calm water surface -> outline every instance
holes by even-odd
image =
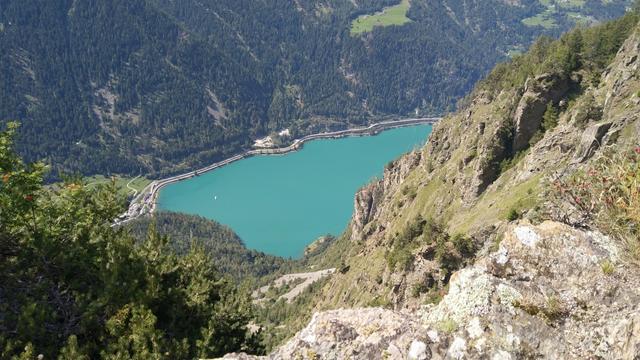
[[[242,238],[247,247],[271,254],[287,257],[300,257],[306,245],[325,234],[339,235],[346,227],[352,214],[354,194],[363,185],[382,175],[385,164],[404,153],[424,144],[431,129],[430,124],[389,130],[374,136],[316,140],[305,144],[301,151],[278,156],[258,156],[242,160],[200,176],[167,186],[160,193],[158,204],[160,209],[199,215],[212,219],[229,226]]]

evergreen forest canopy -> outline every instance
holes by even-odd
[[[45,359],[75,360],[88,359],[187,359],[216,357],[235,351],[261,352],[259,334],[248,334],[247,327],[252,310],[247,289],[240,288],[220,275],[202,246],[195,241],[178,256],[166,236],[160,236],[151,225],[143,241],[138,241],[125,230],[110,227],[112,219],[122,211],[124,199],[116,195],[115,186],[90,189],[76,182],[70,182],[55,192],[43,188],[41,183],[46,168],[41,164],[25,165],[12,150],[16,126],[10,122],[8,131],[0,132],[0,359],[33,359],[41,353]]]
[[[237,237],[225,228],[203,220],[166,214],[159,216],[157,229],[149,222],[134,225],[134,230],[111,228],[111,220],[123,210],[124,200],[112,186],[89,188],[71,179],[55,190],[42,187],[47,168],[41,163],[26,165],[14,151],[14,140],[19,128],[10,122],[0,134],[0,358],[32,359],[42,353],[46,359],[154,359],[161,358],[182,359],[213,357],[233,351],[261,352],[260,334],[250,335],[246,330],[253,313],[246,289],[235,285],[219,273],[207,252],[230,250],[239,254]],[[526,77],[551,71],[565,76],[580,72],[583,85],[598,81],[623,41],[639,22],[640,1],[635,1],[636,12],[593,29],[578,29],[554,41],[543,37],[525,54],[495,68],[475,90],[497,94],[502,89],[522,86]],[[321,292],[321,285],[303,294],[291,308],[282,302],[276,303],[268,315],[274,324],[286,318],[302,320],[314,306],[313,291]],[[338,266],[349,254],[354,242],[336,241],[320,255],[322,261],[334,261],[341,270],[348,271],[350,265]],[[241,271],[258,276],[269,273],[279,265],[276,260],[265,258],[264,263],[257,262],[245,268],[229,260],[226,271]],[[185,233],[187,228],[192,230],[188,238],[172,240],[160,234]],[[547,123],[546,113],[544,127],[553,126],[552,115]],[[295,329],[278,325],[284,332]]]
[[[267,254],[254,250],[247,249],[241,239],[229,228],[216,222],[198,216],[169,212],[159,212],[152,218],[146,217],[135,220],[128,226],[132,235],[141,240],[146,239],[149,226],[154,226],[158,233],[171,239],[171,244],[177,254],[184,255],[189,253],[191,246],[194,242],[200,244],[203,250],[215,260],[216,269],[221,273],[234,279],[238,282],[254,279],[260,279],[264,277],[294,266],[294,261]]]
[[[374,26],[366,31],[351,33],[354,20],[398,4],[398,0],[297,0],[199,0],[174,1],[170,0],[0,0],[0,123],[17,120],[23,123],[17,142],[18,151],[28,161],[44,160],[54,168],[48,175],[54,177],[60,172],[162,176],[216,161],[251,145],[254,138],[288,126],[296,135],[329,127],[342,127],[385,116],[432,115],[451,109],[492,66],[514,50],[522,49],[541,33],[556,35],[575,23],[562,14],[577,10],[560,6],[550,15],[547,1],[527,0],[507,3],[501,0],[447,1],[412,0],[401,26]],[[597,21],[623,14],[628,1],[590,1],[580,2],[581,20]],[[547,28],[522,21],[543,13],[556,24]]]

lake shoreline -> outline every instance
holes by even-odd
[[[210,165],[190,172],[159,180],[154,181],[146,187],[130,202],[129,207],[126,213],[122,215],[114,222],[114,226],[121,225],[136,218],[153,213],[156,209],[158,196],[161,189],[168,185],[195,177],[222,167],[243,159],[258,155],[283,155],[300,150],[306,142],[321,139],[341,138],[355,136],[371,136],[390,129],[428,124],[432,125],[438,122],[441,118],[432,117],[430,118],[417,118],[387,121],[375,123],[363,128],[355,128],[337,131],[307,135],[299,139],[295,139],[290,145],[281,148],[259,149],[248,150],[219,162]]]

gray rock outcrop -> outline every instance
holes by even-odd
[[[532,78],[528,79],[525,85],[525,91],[518,105],[514,118],[515,130],[514,134],[513,147],[514,152],[522,150],[528,147],[529,141],[532,137],[540,128],[547,105],[550,102],[556,103],[566,94],[569,89],[569,79],[553,74],[545,74]]]
[[[536,226],[525,221],[508,226],[498,249],[479,258],[474,264],[455,273],[450,282],[449,292],[438,305],[428,305],[416,312],[396,311],[377,308],[338,310],[316,313],[308,326],[265,359],[509,359],[532,358],[559,359],[634,359],[640,356],[640,278],[637,271],[629,271],[634,265],[624,262],[622,249],[608,237],[596,232],[581,230],[551,220]],[[255,359],[242,354],[229,354],[225,359]]]
[[[583,162],[592,157],[597,149],[601,146],[602,140],[612,126],[612,122],[603,122],[605,123],[600,123],[589,126],[583,133],[573,162]]]
[[[388,164],[385,169],[383,179],[374,181],[357,192],[354,199],[354,212],[351,223],[352,239],[361,238],[367,224],[374,220],[389,189],[393,189],[401,183],[410,171],[420,164],[421,156],[420,152],[414,151],[409,153],[398,159]]]
[[[363,235],[363,233],[365,226],[372,221],[378,209],[378,205],[381,201],[384,195],[383,182],[377,181],[366,186],[356,193],[354,201],[354,212],[351,225],[352,231],[352,239],[359,238]]]

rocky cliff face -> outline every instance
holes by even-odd
[[[532,137],[540,128],[543,116],[549,103],[557,105],[569,90],[570,81],[565,77],[552,74],[544,74],[534,78],[528,79],[524,87],[525,92],[519,103],[514,117],[515,129],[513,144],[513,150],[517,152],[527,148]]]
[[[529,78],[522,86],[491,91],[477,90],[464,110],[437,123],[424,150],[404,156],[386,168],[384,179],[369,185],[356,195],[354,216],[350,229],[351,246],[345,257],[349,270],[334,275],[319,294],[314,310],[352,308],[316,313],[311,324],[268,357],[273,359],[362,358],[460,359],[465,358],[517,359],[521,358],[606,359],[632,359],[640,357],[640,268],[628,254],[627,244],[607,235],[585,217],[576,216],[571,204],[558,204],[547,197],[550,184],[573,174],[612,152],[622,152],[640,145],[640,27],[627,40],[597,82],[585,82],[578,72],[565,77],[546,73]],[[425,234],[419,235],[416,246],[396,249],[419,218],[440,220],[450,237],[430,243]],[[534,142],[531,137],[541,130],[542,117],[549,102],[559,109],[558,125],[548,129]],[[474,258],[456,263],[456,272],[443,271],[443,261],[460,258],[461,243],[473,248]],[[405,267],[391,266],[391,258],[401,253]],[[385,308],[367,307],[382,304]],[[578,85],[580,92],[571,92]]]
[[[454,274],[449,285],[449,292],[438,305],[427,305],[413,311],[372,308],[329,311],[315,314],[308,326],[267,358],[272,359],[453,359],[472,358],[510,359],[531,358],[560,359],[633,359],[640,351],[640,274],[634,266],[623,261],[624,250],[610,238],[594,231],[579,230],[564,224],[549,221],[536,225],[523,221],[511,224],[502,234],[503,239],[498,249],[479,257],[474,264]],[[225,358],[242,359],[242,355],[232,354]]]
[[[365,226],[374,220],[382,209],[381,205],[384,203],[384,196],[392,191],[399,186],[407,175],[420,164],[422,153],[414,151],[387,165],[384,172],[383,179],[372,183],[364,187],[355,195],[354,206],[354,213],[351,224],[351,239],[359,239],[371,233],[365,233]],[[376,229],[367,229],[371,231]]]

